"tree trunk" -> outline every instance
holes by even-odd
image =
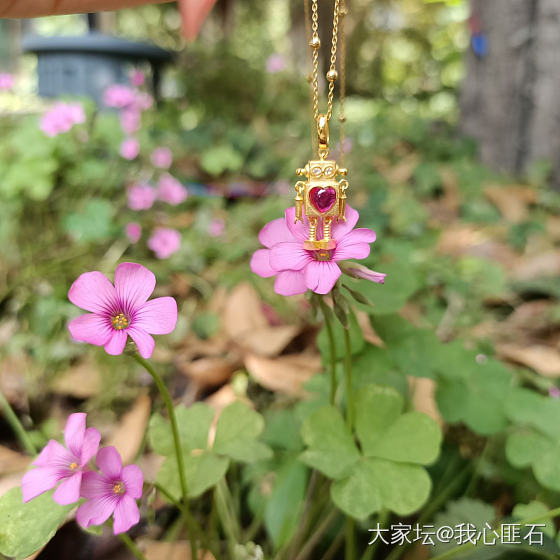
[[[477,140],[482,161],[501,171],[522,175],[534,161],[548,160],[552,163],[555,187],[560,187],[560,62],[560,0],[471,0],[472,10],[471,27],[486,36],[488,43],[487,54],[477,55],[471,50],[467,56],[467,70],[461,96],[461,127],[463,132]]]

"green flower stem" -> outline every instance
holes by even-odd
[[[16,436],[27,453],[33,456],[37,454],[37,451],[34,445],[22,424],[2,392],[0,390],[0,408],[5,418],[11,427]]]
[[[344,329],[345,353],[345,365],[346,387],[347,408],[346,415],[347,425],[350,431],[352,430],[354,418],[353,388],[352,385],[352,360],[350,334],[349,329]]]
[[[118,535],[118,536],[121,541],[134,556],[136,558],[139,560],[147,560],[143,553],[140,550],[134,542],[128,535],[127,533],[122,533]]]
[[[469,550],[477,547],[477,544],[473,544],[472,542],[468,542],[439,555],[435,556],[432,560],[445,560],[463,553]],[[518,524],[522,527],[530,524],[534,524],[552,519],[556,517],[560,516],[560,508],[556,508],[547,512],[547,513],[524,520],[520,521]]]
[[[345,560],[355,560],[355,523],[354,519],[347,515],[345,524],[346,526],[345,553]]]
[[[238,525],[233,511],[232,511],[230,502],[231,496],[224,478],[215,485],[215,493],[216,509],[228,544],[229,556],[233,559],[235,546],[239,541],[239,534]]]
[[[183,507],[181,510],[185,517],[185,521],[189,529],[190,535],[189,539],[193,558],[198,558],[196,540],[194,535],[195,531],[191,531],[191,516],[189,512],[188,489],[185,474],[184,462],[182,446],[180,438],[179,431],[172,399],[163,380],[148,361],[141,357],[138,353],[134,353],[133,357],[152,377],[165,404],[167,410],[171,425],[178,470],[182,497]]]
[[[331,320],[330,310],[324,300],[324,297],[319,296],[318,299],[324,318],[329,346],[330,381],[330,404],[335,405],[336,383],[336,350],[333,327]]]
[[[298,555],[295,558],[295,560],[306,560],[311,554],[316,545],[320,542],[324,534],[329,528],[338,516],[338,510],[333,509],[323,520],[315,531],[310,537],[305,544]],[[344,560],[351,560],[347,558]]]

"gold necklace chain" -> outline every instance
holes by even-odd
[[[311,97],[313,120],[312,127],[318,126],[325,129],[328,143],[328,126],[333,113],[335,83],[338,78],[338,73],[336,69],[339,28],[340,28],[341,39],[340,84],[340,110],[341,134],[340,143],[342,156],[342,142],[344,137],[343,124],[345,120],[344,113],[344,102],[346,77],[345,66],[345,44],[344,17],[347,12],[344,0],[334,0],[334,7],[329,69],[325,75],[328,83],[327,104],[326,114],[319,114],[319,51],[321,44],[319,33],[318,0],[311,0],[311,11],[309,7],[309,0],[304,0],[307,36],[312,55],[312,72],[310,77]]]

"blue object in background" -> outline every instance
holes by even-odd
[[[471,46],[474,54],[480,58],[484,57],[488,52],[488,41],[486,36],[480,32],[476,34],[472,34],[471,41]]]

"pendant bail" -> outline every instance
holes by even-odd
[[[329,120],[326,114],[320,114],[317,118],[318,147],[318,151],[320,159],[324,159],[327,157],[329,150]]]

